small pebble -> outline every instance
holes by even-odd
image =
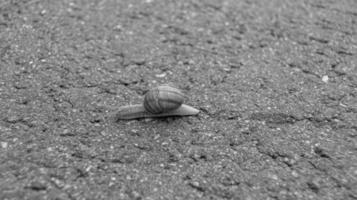
[[[21,117],[16,115],[11,115],[13,116],[10,116],[5,120],[10,123],[15,123],[21,120]]]
[[[293,177],[297,178],[299,175],[297,172],[297,171],[294,170],[291,172]]]
[[[6,148],[8,147],[8,143],[6,142],[1,142],[1,147],[5,149]]]
[[[164,78],[166,75],[166,73],[161,73],[163,74],[156,74],[155,76],[158,78]]]
[[[322,77],[322,81],[326,83],[328,82],[329,78],[327,75],[325,75]]]
[[[195,187],[200,187],[200,183],[196,181],[192,181],[194,182],[191,182],[191,185]]]

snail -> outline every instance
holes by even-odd
[[[172,87],[168,85],[162,85],[148,91],[145,95],[143,104],[130,105],[121,107],[120,106],[115,118],[119,120],[124,119],[128,119],[147,118],[158,117],[181,116],[187,116],[199,114],[199,110],[192,107],[183,103],[186,97],[179,89]]]

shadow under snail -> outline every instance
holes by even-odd
[[[162,85],[148,91],[145,95],[143,104],[130,105],[119,107],[116,117],[118,120],[125,119],[150,118],[157,117],[184,116],[197,115],[199,112],[199,110],[192,107],[183,103],[186,97],[180,90],[175,88],[168,85]]]

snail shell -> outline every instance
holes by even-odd
[[[162,85],[148,91],[145,96],[144,101],[144,106],[146,110],[150,113],[155,114],[157,114],[174,110],[180,107],[184,101],[185,100],[185,96],[180,90],[167,85]]]
[[[116,120],[123,120],[143,118],[159,117],[182,116],[188,116],[197,115],[200,111],[188,105],[182,104],[186,97],[180,90],[167,85],[162,85],[148,91],[145,96],[143,104],[138,104],[119,107],[118,111],[116,113]]]

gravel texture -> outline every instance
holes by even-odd
[[[253,200],[268,199],[291,200],[295,199],[344,200],[357,199],[357,2],[353,0],[299,0],[295,1],[273,0],[145,0],[85,0],[79,1],[0,0],[0,199],[54,199],[58,200],[93,199],[131,199],[140,200],[173,199],[224,199]],[[190,97],[186,103],[201,110],[199,116],[119,121],[114,118],[117,107],[142,102],[143,95],[148,89],[163,83],[174,83]]]

